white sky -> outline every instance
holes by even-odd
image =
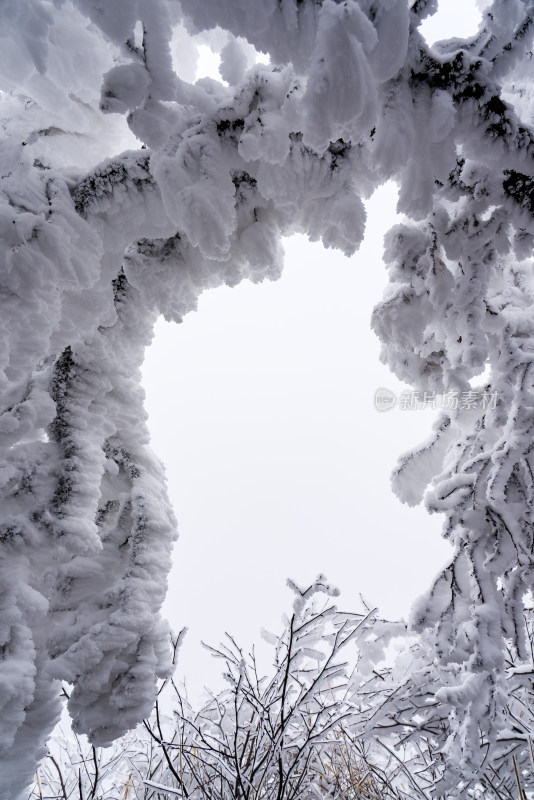
[[[415,597],[425,590],[448,557],[448,546],[440,537],[442,518],[402,505],[390,491],[389,475],[399,455],[427,437],[435,412],[393,410],[380,414],[372,406],[375,389],[382,386],[397,392],[403,388],[379,361],[379,343],[368,325],[372,308],[379,301],[387,278],[381,259],[383,234],[395,220],[395,188],[387,185],[370,200],[367,236],[359,252],[352,259],[296,236],[286,241],[286,267],[278,282],[214,289],[201,296],[197,313],[190,314],[180,326],[159,322],[156,338],[147,355],[144,376],[153,446],[166,465],[171,498],[178,518],[180,533],[164,612],[176,629],[189,626],[177,674],[196,692],[203,684],[214,685],[219,668],[200,647],[200,639],[216,645],[228,629],[246,648],[259,639],[260,627],[277,631],[291,596],[285,586],[287,576],[306,583],[322,572],[343,591],[340,604],[347,610],[357,609],[359,592],[390,618],[406,615]],[[449,2],[441,15],[425,27],[428,40],[468,34],[477,28],[475,2]]]

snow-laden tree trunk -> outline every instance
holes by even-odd
[[[365,218],[363,199],[388,178],[400,184],[399,210],[409,219],[389,234],[386,250],[392,285],[373,319],[387,362],[420,392],[470,392],[486,364],[492,368],[486,396],[497,394],[495,407],[447,412],[438,423],[434,439],[399,465],[394,484],[406,502],[419,502],[429,481],[428,507],[447,514],[446,534],[455,546],[454,560],[416,610],[414,622],[434,648],[425,667],[449,716],[444,784],[459,792],[458,775],[468,781],[480,768],[480,736],[491,746],[506,725],[505,652],[509,646],[526,662],[523,600],[532,585],[531,327],[534,182],[530,98],[531,2],[494,0],[477,35],[468,41],[452,40],[429,49],[417,28],[433,3],[401,0],[117,0],[105,5],[95,0],[18,0],[0,8],[2,136],[0,194],[2,261],[0,303],[1,468],[0,745],[4,790],[15,799],[28,781],[59,710],[58,680],[74,684],[69,706],[77,729],[103,744],[142,719],[153,699],[156,678],[169,668],[164,626],[159,617],[175,529],[161,468],[149,449],[138,370],[157,314],[179,321],[206,287],[278,277],[282,263],[281,235],[297,231],[351,255],[362,240]],[[186,58],[197,34],[219,25],[223,75],[230,86],[210,80],[188,83]],[[269,52],[271,64],[249,67],[255,48]],[[134,136],[119,155],[126,136],[123,113]]]

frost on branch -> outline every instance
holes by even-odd
[[[502,51],[496,49],[493,21],[466,49],[450,55],[448,75],[439,61],[427,58],[427,71],[413,75],[423,85],[435,84],[443,91],[446,76],[456,108],[456,163],[445,178],[436,179],[430,212],[418,225],[405,223],[389,233],[385,248],[392,282],[384,300],[374,313],[374,326],[383,342],[383,357],[394,371],[418,390],[467,395],[474,389],[483,400],[477,407],[457,408],[450,404],[436,428],[434,439],[402,459],[394,476],[394,488],[407,503],[420,500],[428,483],[425,502],[430,511],[445,514],[444,534],[454,547],[454,558],[412,612],[415,629],[431,636],[437,659],[435,699],[449,709],[450,729],[442,750],[447,768],[438,788],[460,797],[468,781],[475,781],[487,759],[501,747],[511,723],[505,677],[508,652],[525,664],[531,661],[524,616],[525,597],[531,592],[533,576],[531,431],[532,427],[532,263],[531,259],[533,223],[529,197],[532,132],[505,98],[512,96],[519,111],[516,81],[523,79],[520,60],[532,33],[531,7],[515,4],[517,19],[500,32]],[[514,742],[510,748],[527,769],[527,754]],[[484,368],[490,376],[481,384],[476,380]],[[506,79],[504,92],[492,81]],[[444,43],[440,51],[447,54],[452,48]]]
[[[266,674],[254,651],[248,655],[228,633],[220,646],[207,648],[222,665],[225,689],[211,696],[201,709],[195,712],[186,695],[173,683],[174,720],[165,720],[157,704],[155,716],[144,726],[164,756],[143,785],[186,794],[192,800],[228,800],[258,796],[301,799],[328,797],[338,800],[351,796],[399,800],[403,795],[393,787],[405,779],[394,759],[361,734],[369,718],[372,701],[358,705],[353,702],[355,685],[372,683],[373,667],[393,638],[405,635],[405,624],[381,621],[376,611],[365,607],[359,614],[339,611],[330,599],[340,593],[320,576],[306,588],[287,581],[294,594],[293,606],[280,635],[263,634],[271,646]],[[376,696],[374,685],[368,695]]]
[[[372,321],[383,342],[383,357],[398,375],[420,391],[469,392],[486,365],[491,369],[485,392],[499,394],[496,406],[447,412],[430,442],[404,458],[394,478],[398,492],[415,503],[428,483],[427,506],[446,515],[445,533],[455,546],[455,557],[413,616],[438,658],[421,667],[450,722],[442,787],[459,792],[458,775],[475,780],[483,747],[494,748],[506,716],[503,676],[506,647],[526,659],[523,596],[532,586],[531,356],[533,201],[530,59],[532,4],[493,2],[476,37],[428,46],[417,29],[432,3],[364,0],[217,0],[121,0],[117,2],[26,0],[2,5],[1,89],[0,224],[3,261],[0,320],[2,550],[2,753],[9,795],[18,797],[58,713],[56,680],[73,683],[70,707],[77,728],[101,743],[112,739],[145,715],[158,676],[168,668],[160,615],[174,527],[161,468],[149,449],[138,370],[158,313],[179,321],[206,287],[276,278],[282,267],[281,235],[298,231],[350,255],[358,248],[366,224],[363,200],[388,178],[400,184],[399,209],[407,218],[389,234],[385,249],[392,282]],[[240,84],[185,80],[174,44],[219,26],[224,75]],[[245,68],[240,53],[266,50],[272,63]]]

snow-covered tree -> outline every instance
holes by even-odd
[[[165,757],[159,769],[143,784],[198,800],[251,800],[256,797],[277,800],[309,800],[327,797],[337,800],[402,800],[406,795],[394,787],[411,775],[409,768],[385,749],[351,733],[361,714],[353,699],[354,673],[359,672],[367,678],[392,638],[404,634],[405,624],[380,621],[376,609],[364,608],[360,613],[343,613],[330,600],[340,593],[320,575],[310,586],[302,587],[287,581],[294,593],[293,606],[280,635],[262,632],[271,646],[272,661],[264,674],[253,651],[247,655],[229,634],[220,646],[208,648],[214,657],[223,661],[226,690],[211,694],[207,703],[197,712],[174,683],[174,718],[165,724],[156,710],[156,718],[145,726]],[[411,776],[417,786],[418,778]]]
[[[118,739],[111,748],[94,748],[84,737],[64,735],[61,729],[55,731],[49,743],[50,752],[39,767],[27,800],[51,797],[116,799],[118,790],[128,797],[149,800],[179,796],[195,800],[330,798],[340,800],[431,800],[447,765],[441,751],[450,730],[447,703],[435,700],[435,677],[424,642],[407,630],[406,622],[386,622],[363,602],[359,612],[341,612],[331,600],[339,593],[320,575],[311,585],[300,587],[288,580],[294,601],[279,634],[261,633],[270,646],[270,659],[264,647],[258,660],[254,646],[247,654],[229,633],[218,647],[205,646],[221,663],[223,688],[210,689],[207,700],[197,708],[190,701],[185,687],[179,687],[171,676],[161,683],[153,713],[137,730]],[[532,796],[532,769],[529,756],[530,743],[525,737],[533,728],[534,699],[532,683],[509,652],[507,711],[511,724],[506,736],[487,755],[475,781],[463,781],[459,789],[466,800],[513,800]],[[532,608],[526,619],[531,648],[534,643]],[[185,631],[173,642],[176,654]]]
[[[393,484],[406,502],[425,500],[430,510],[446,514],[445,534],[454,545],[454,558],[415,611],[414,624],[428,645],[429,695],[448,709],[449,729],[441,750],[446,766],[439,788],[452,797],[480,772],[483,758],[509,730],[505,655],[512,649],[520,672],[532,668],[523,611],[532,584],[533,418],[532,264],[534,195],[531,60],[534,5],[531,0],[493,0],[475,37],[428,46],[418,28],[435,7],[429,0],[91,0],[8,0],[0,5],[2,144],[0,155],[1,304],[0,371],[1,392],[0,735],[3,792],[14,799],[28,782],[60,710],[59,680],[73,685],[68,706],[76,728],[98,745],[112,741],[149,712],[158,678],[171,669],[165,625],[159,617],[175,528],[161,467],[149,448],[138,370],[157,315],[179,321],[206,287],[276,278],[282,269],[281,236],[297,231],[351,255],[363,237],[366,199],[380,183],[393,178],[400,185],[399,208],[407,220],[390,232],[385,248],[392,284],[373,317],[385,359],[396,373],[420,392],[473,392],[476,376],[489,367],[486,395],[497,402],[444,410],[431,440],[400,463]],[[193,81],[190,66],[197,44],[211,30],[221,52],[221,81]],[[253,64],[255,51],[268,52],[270,64]]]

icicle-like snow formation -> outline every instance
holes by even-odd
[[[415,623],[435,650],[414,669],[449,716],[442,786],[454,796],[477,774],[485,747],[493,747],[506,724],[505,648],[526,660],[522,597],[532,586],[532,500],[531,438],[533,398],[532,265],[534,190],[529,67],[533,6],[530,0],[494,1],[477,37],[427,46],[417,27],[434,4],[419,0],[253,0],[13,0],[0,7],[0,104],[2,108],[0,219],[2,258],[0,305],[1,467],[0,577],[0,751],[3,793],[17,799],[29,780],[59,711],[59,681],[73,685],[69,706],[76,727],[97,743],[109,742],[143,718],[152,703],[156,678],[170,669],[164,624],[159,617],[175,528],[161,467],[149,449],[138,370],[157,315],[180,321],[207,287],[276,278],[282,267],[281,235],[297,231],[351,255],[364,237],[364,198],[388,178],[400,183],[399,209],[407,219],[390,232],[385,248],[392,282],[372,324],[384,343],[383,356],[397,374],[423,392],[471,392],[473,378],[491,364],[484,409],[449,411],[436,425],[434,439],[403,459],[394,477],[395,488],[407,502],[419,502],[428,483],[427,507],[447,515],[446,533],[456,547],[453,561],[415,611]],[[216,25],[223,40],[221,75],[240,84],[185,80],[176,46]],[[271,62],[246,69],[253,48],[268,52]]]

